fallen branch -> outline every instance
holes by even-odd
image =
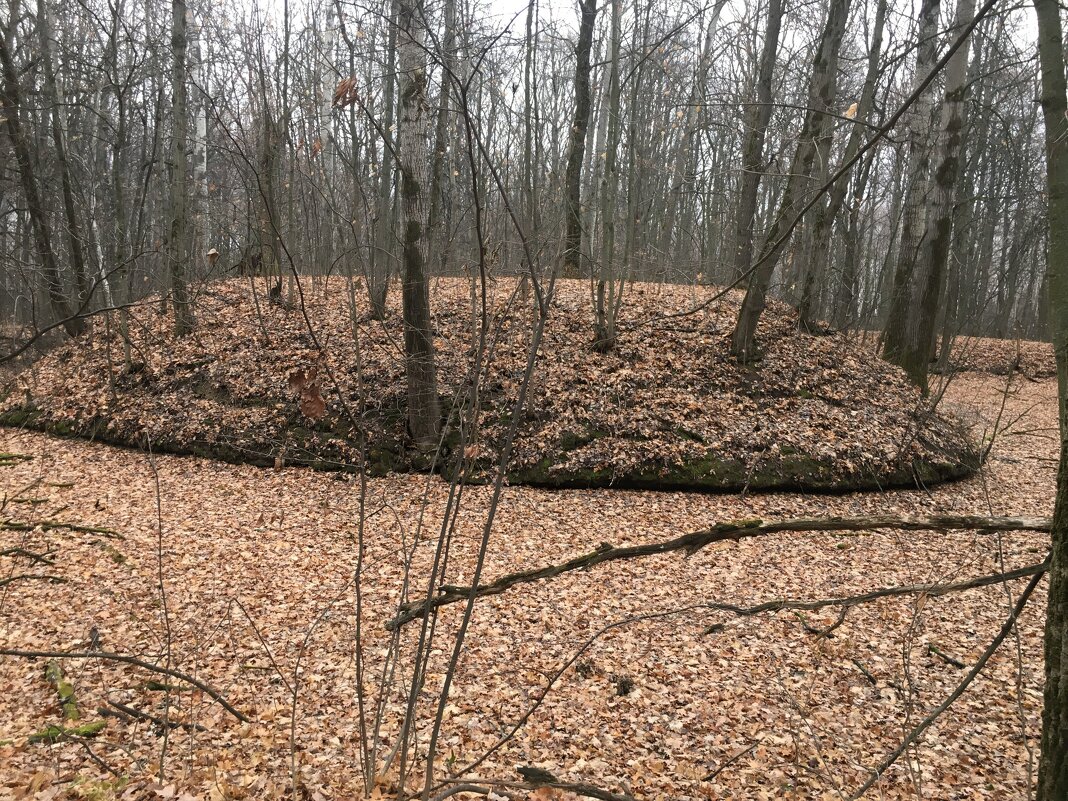
[[[602,801],[635,801],[634,797],[627,794],[617,794],[599,787],[585,783],[553,782],[514,782],[505,780],[476,778],[443,779],[444,784],[461,784],[467,787],[467,792],[481,792],[486,788],[496,787],[531,791],[546,787],[565,791],[577,795]],[[455,793],[453,792],[440,794],[434,798],[444,798]]]
[[[199,724],[164,719],[146,712],[110,699],[106,702],[114,709],[101,708],[97,711],[103,716],[113,716],[121,719],[125,718],[125,722],[134,719],[152,723],[160,729],[167,728],[175,729],[181,728],[187,731],[206,731],[205,727]]]
[[[98,534],[110,538],[124,540],[124,536],[113,530],[108,528],[50,520],[44,520],[31,523],[18,521],[6,520],[0,522],[0,529],[18,531],[33,531],[39,528],[46,531],[57,529],[62,529],[80,533],[89,533]]]
[[[31,564],[42,564],[53,565],[55,561],[51,557],[56,551],[50,551],[42,553],[37,553],[21,547],[14,547],[0,550],[0,556],[9,556],[13,558],[17,558],[22,557],[31,560]]]
[[[132,656],[96,651],[84,652],[28,651],[13,649],[0,649],[0,656],[10,656],[34,659],[40,658],[55,659],[97,659],[134,665],[146,670],[175,678],[188,683],[207,694],[241,722],[250,722],[249,718],[229,703],[221,693],[210,686],[190,675],[174,669],[166,668]]]
[[[796,613],[806,633],[816,636],[817,639],[830,638],[835,630],[841,626],[844,622],[850,606],[842,603],[838,618],[832,623],[823,628],[812,626],[800,612]]]
[[[71,728],[66,728],[61,726],[51,725],[39,732],[32,734],[28,737],[28,743],[49,743],[53,744],[68,739],[84,738],[97,736],[106,727],[106,721],[101,720]]]
[[[402,604],[397,616],[385,624],[387,629],[394,630],[434,609],[473,597],[481,597],[500,594],[517,585],[553,578],[571,571],[589,569],[600,564],[627,559],[641,558],[681,551],[690,556],[710,544],[786,532],[867,531],[877,529],[889,529],[915,531],[936,530],[975,530],[982,533],[1017,531],[1050,532],[1051,522],[1048,518],[1034,518],[937,515],[917,518],[880,516],[845,518],[840,517],[791,519],[780,521],[742,520],[719,523],[708,529],[697,531],[669,540],[633,546],[614,547],[606,543],[591,552],[558,564],[505,575],[490,583],[473,588],[469,586],[442,585],[436,598]]]
[[[965,663],[947,654],[935,645],[928,642],[928,653],[938,657],[948,664],[961,669],[968,667]]]
[[[702,606],[712,610],[728,612],[741,617],[788,610],[813,611],[828,607],[838,606],[844,609],[883,598],[911,595],[922,595],[934,597],[961,591],[999,584],[1018,579],[1043,575],[1048,568],[1048,560],[1035,564],[1000,573],[986,575],[951,584],[917,584],[883,588],[856,595],[807,601],[786,599],[768,601],[749,607],[744,607],[718,602],[708,602]],[[707,628],[705,634],[717,632],[721,626],[716,624]]]
[[[762,737],[757,739],[746,748],[737,752],[722,763],[714,770],[703,778],[702,781],[712,781],[725,769],[752,751],[759,746],[763,739]]]
[[[26,580],[35,579],[44,580],[53,583],[65,583],[66,579],[60,576],[48,574],[17,574],[0,579],[0,587],[2,587],[20,580]]]

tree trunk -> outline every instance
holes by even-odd
[[[1037,801],[1058,801],[1068,797],[1068,627],[1068,91],[1066,87],[1064,47],[1058,0],[1034,0],[1038,26],[1038,48],[1042,79],[1041,102],[1045,125],[1048,200],[1047,205],[1048,234],[1047,273],[1049,284],[1049,314],[1058,371],[1061,450],[1052,531],[1052,552],[1049,573],[1048,607],[1045,634],[1045,686]]]
[[[862,142],[864,126],[860,123],[867,122],[872,111],[881,65],[881,54],[887,6],[887,0],[878,0],[869,51],[866,76],[852,126],[842,158],[843,165],[854,158]],[[830,244],[834,222],[842,208],[850,185],[849,175],[843,175],[831,190],[826,206],[820,209],[813,226],[812,247],[809,269],[816,275],[828,275],[830,262]],[[834,319],[840,324],[851,319],[851,307],[854,300],[857,270],[855,260],[846,259],[841,271],[833,305]],[[863,197],[858,190],[859,180],[854,181],[853,203],[858,205]],[[802,324],[811,313],[803,299],[801,311]]]
[[[70,336],[77,336],[85,330],[84,318],[75,316],[64,291],[59,267],[52,246],[52,233],[48,218],[48,213],[43,203],[30,152],[30,146],[22,130],[21,119],[23,112],[18,82],[18,74],[8,44],[7,36],[3,34],[0,38],[0,67],[3,73],[2,97],[7,129],[15,155],[21,185],[26,198],[28,214],[34,240],[44,275],[50,305],[54,314]]]
[[[763,153],[766,130],[772,114],[772,83],[777,57],[778,43],[782,17],[782,0],[770,0],[767,22],[756,88],[756,104],[749,108],[747,116],[748,131],[743,152],[741,183],[735,223],[734,277],[738,278],[749,270],[752,259],[754,224],[756,215],[760,177],[763,170]]]
[[[907,175],[909,182],[901,225],[901,234],[888,314],[884,330],[883,357],[890,361],[896,361],[904,348],[919,240],[924,228],[923,212],[930,158],[928,136],[933,108],[933,92],[929,86],[910,109],[908,132],[909,136],[909,161]],[[935,65],[937,53],[937,32],[940,0],[923,0],[920,11],[917,54],[913,85],[918,87]]]
[[[732,337],[731,349],[733,357],[745,363],[759,357],[755,344],[756,327],[766,304],[766,297],[778,259],[784,249],[788,238],[784,233],[798,213],[802,204],[804,191],[809,185],[820,140],[829,135],[827,110],[833,107],[836,93],[839,51],[849,13],[850,0],[832,0],[828,10],[826,21],[814,58],[808,94],[808,109],[777,215],[769,231],[761,258],[749,281],[748,287]]]
[[[618,154],[621,132],[619,115],[621,107],[620,58],[622,0],[610,0],[612,8],[607,107],[605,111],[607,127],[601,188],[602,242],[599,275],[596,289],[594,339],[594,349],[600,352],[607,352],[614,348],[616,339],[616,327],[617,293],[622,296],[623,288],[622,281],[617,283],[614,264],[616,208],[618,193]]]
[[[570,136],[565,177],[565,236],[563,258],[563,270],[566,277],[578,277],[581,273],[582,227],[581,183],[587,131],[591,112],[590,57],[597,6],[596,0],[580,0],[580,24],[576,52],[574,115]]]
[[[369,257],[368,290],[371,314],[375,320],[385,319],[387,297],[393,257],[393,242],[395,234],[391,197],[394,183],[394,169],[392,143],[385,140],[382,147],[381,162],[377,180],[376,230]],[[382,118],[382,129],[384,137],[391,137],[395,115],[395,68],[396,62],[397,26],[393,23],[397,16],[398,0],[390,0],[390,22],[387,43],[387,64],[384,80]]]
[[[428,228],[439,256],[439,263],[442,274],[447,273],[448,261],[447,235],[442,220],[446,201],[445,193],[450,107],[449,97],[454,76],[456,0],[445,0],[444,11],[444,33],[440,57],[442,61],[440,94],[435,125],[434,147],[432,159],[430,187],[430,206],[428,218]]]
[[[423,208],[424,185],[428,176],[426,133],[424,129],[424,109],[426,105],[426,53],[424,49],[425,24],[422,0],[400,0],[398,6],[398,74],[400,95],[398,137],[403,219],[403,263],[402,290],[409,429],[418,450],[426,454],[436,449],[440,428],[440,407],[437,393],[432,324],[429,303],[429,286],[426,270],[426,227]]]
[[[80,304],[85,305],[89,302],[90,288],[88,282],[85,255],[74,195],[74,191],[67,153],[64,113],[65,104],[58,83],[55,71],[53,40],[50,31],[48,13],[43,0],[37,0],[39,38],[43,63],[44,81],[51,105],[51,130],[60,179],[64,213],[72,267]]]
[[[175,319],[174,330],[177,336],[185,335],[193,329],[195,320],[185,274],[188,258],[187,134],[188,130],[187,107],[187,71],[186,58],[188,39],[188,11],[184,0],[172,0],[172,47],[173,69],[172,98],[172,132],[170,199],[171,222],[168,240],[168,256],[170,263],[171,288]]]
[[[904,345],[895,361],[923,391],[927,391],[928,370],[935,343],[935,332],[938,314],[944,292],[952,233],[953,209],[962,143],[967,111],[964,103],[969,89],[968,72],[969,48],[961,46],[953,55],[946,66],[946,85],[936,149],[935,168],[928,188],[926,204],[926,225],[921,241],[915,272],[918,278],[918,303],[910,303],[912,319],[907,326]],[[958,0],[953,29],[961,32],[970,25],[974,16],[975,0]]]

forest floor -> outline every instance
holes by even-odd
[[[27,578],[0,587],[0,648],[82,651],[97,648],[171,665],[216,688],[251,721],[240,723],[203,693],[181,685],[161,693],[146,670],[97,658],[61,661],[86,721],[108,721],[97,738],[52,745],[28,742],[29,736],[63,720],[55,689],[45,678],[46,660],[0,657],[0,797],[272,799],[287,794],[294,769],[303,798],[360,798],[358,697],[372,702],[404,576],[402,544],[414,545],[413,575],[425,575],[449,489],[440,478],[415,473],[371,478],[362,494],[356,477],[289,467],[273,470],[188,457],[158,455],[4,428],[0,448],[16,455],[0,467],[3,502],[0,548],[49,553],[50,564],[31,565],[18,553],[0,558],[5,576],[47,573],[63,583]],[[971,666],[1000,629],[1024,581],[938,597],[908,595],[853,607],[830,637],[806,632],[837,620],[833,609],[801,616],[784,612],[741,617],[701,606],[713,602],[747,605],[775,599],[843,596],[884,586],[955,581],[1043,561],[1049,546],[1043,534],[909,533],[881,530],[858,533],[786,533],[706,547],[688,558],[678,554],[616,562],[513,589],[478,602],[444,719],[439,777],[481,756],[552,683],[552,689],[521,730],[472,773],[517,782],[516,765],[538,765],[565,781],[585,782],[644,799],[848,799],[909,730],[952,691]],[[1046,516],[1052,509],[1057,452],[1056,381],[967,373],[953,377],[945,396],[994,446],[983,470],[974,477],[928,489],[829,495],[798,493],[716,494],[506,488],[494,528],[485,576],[550,564],[597,547],[659,541],[727,519],[828,515],[965,513]],[[866,799],[1027,799],[1036,763],[1042,672],[1043,580],[1015,629],[973,685],[876,784]],[[475,485],[464,489],[449,575],[468,578],[492,491]],[[461,604],[442,609],[427,690],[440,686]],[[161,718],[203,725],[203,730],[172,729],[164,739],[150,723],[99,716],[110,700]],[[367,673],[362,697],[355,666],[357,532],[365,512],[360,631]],[[404,698],[399,675],[386,692],[383,743],[391,748]],[[572,798],[546,789],[526,794],[499,788],[497,798]],[[37,525],[47,521],[104,527],[122,536]],[[575,663],[552,682],[555,673],[601,630]],[[417,628],[409,625],[400,639],[408,654]]]
[[[736,290],[719,299],[716,288],[631,283],[620,316],[618,345],[608,354],[592,350],[590,287],[586,281],[559,281],[509,467],[511,482],[547,486],[677,489],[869,489],[932,483],[969,474],[977,463],[974,449],[948,405],[933,412],[900,371],[877,358],[857,337],[798,334],[795,313],[783,303],[770,302],[757,335],[765,357],[753,366],[740,366],[728,356],[729,339],[742,294]],[[372,320],[364,290],[351,293],[338,279],[302,281],[302,292],[289,303],[270,302],[264,278],[209,284],[197,300],[198,326],[192,335],[176,340],[157,301],[134,308],[129,321],[129,362],[124,361],[118,318],[97,326],[91,339],[60,347],[25,370],[0,398],[0,422],[124,444],[268,466],[279,462],[352,470],[365,458],[369,472],[378,475],[426,467],[409,447],[400,313],[393,306],[383,321]],[[531,340],[531,300],[520,300],[514,279],[490,283],[484,319],[472,314],[481,302],[472,282],[454,278],[437,280],[432,293],[440,396],[450,422],[439,467],[448,473],[461,460],[471,479],[483,481],[496,465],[510,426]],[[1053,361],[1047,345],[966,341],[955,349],[969,369],[1005,370],[1012,364],[1031,377],[1049,376]],[[472,376],[478,377],[478,404],[472,404]],[[460,440],[459,430],[477,431],[477,439]]]

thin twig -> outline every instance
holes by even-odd
[[[1043,576],[1039,573],[1033,576],[1019,597],[1015,606],[996,636],[973,667],[949,696],[907,734],[897,748],[888,755],[872,773],[866,782],[850,797],[850,801],[855,801],[863,796],[919,737],[928,728],[961,696],[982,670],[1012,629],[1031,595]]]
[[[0,656],[10,656],[33,659],[44,658],[77,659],[99,659],[133,665],[149,671],[169,676],[187,682],[208,695],[241,722],[250,722],[249,718],[229,703],[221,693],[205,683],[186,673],[175,669],[162,667],[133,656],[97,651],[86,652],[32,651],[17,649],[0,649]]]

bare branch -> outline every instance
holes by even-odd
[[[552,578],[571,571],[588,569],[607,562],[652,556],[681,551],[690,556],[709,544],[785,532],[840,531],[866,531],[876,529],[890,529],[914,531],[935,530],[975,530],[982,533],[1013,531],[1050,531],[1050,519],[1043,518],[989,517],[949,515],[937,515],[926,517],[894,517],[884,516],[858,517],[802,518],[768,522],[758,519],[729,521],[670,540],[634,546],[614,547],[605,543],[592,552],[571,559],[559,564],[508,574],[489,584],[478,586],[474,591],[474,598],[501,594],[516,585]],[[400,614],[386,624],[387,629],[393,630],[423,615],[426,611],[469,599],[473,588],[465,586],[441,585],[437,598],[404,604]]]
[[[149,671],[173,677],[188,683],[207,694],[241,722],[250,722],[249,718],[229,703],[221,693],[205,683],[184,672],[160,666],[133,656],[96,651],[88,652],[30,651],[15,649],[0,649],[0,656],[10,656],[33,659],[42,658],[77,659],[99,659],[133,665]]]

